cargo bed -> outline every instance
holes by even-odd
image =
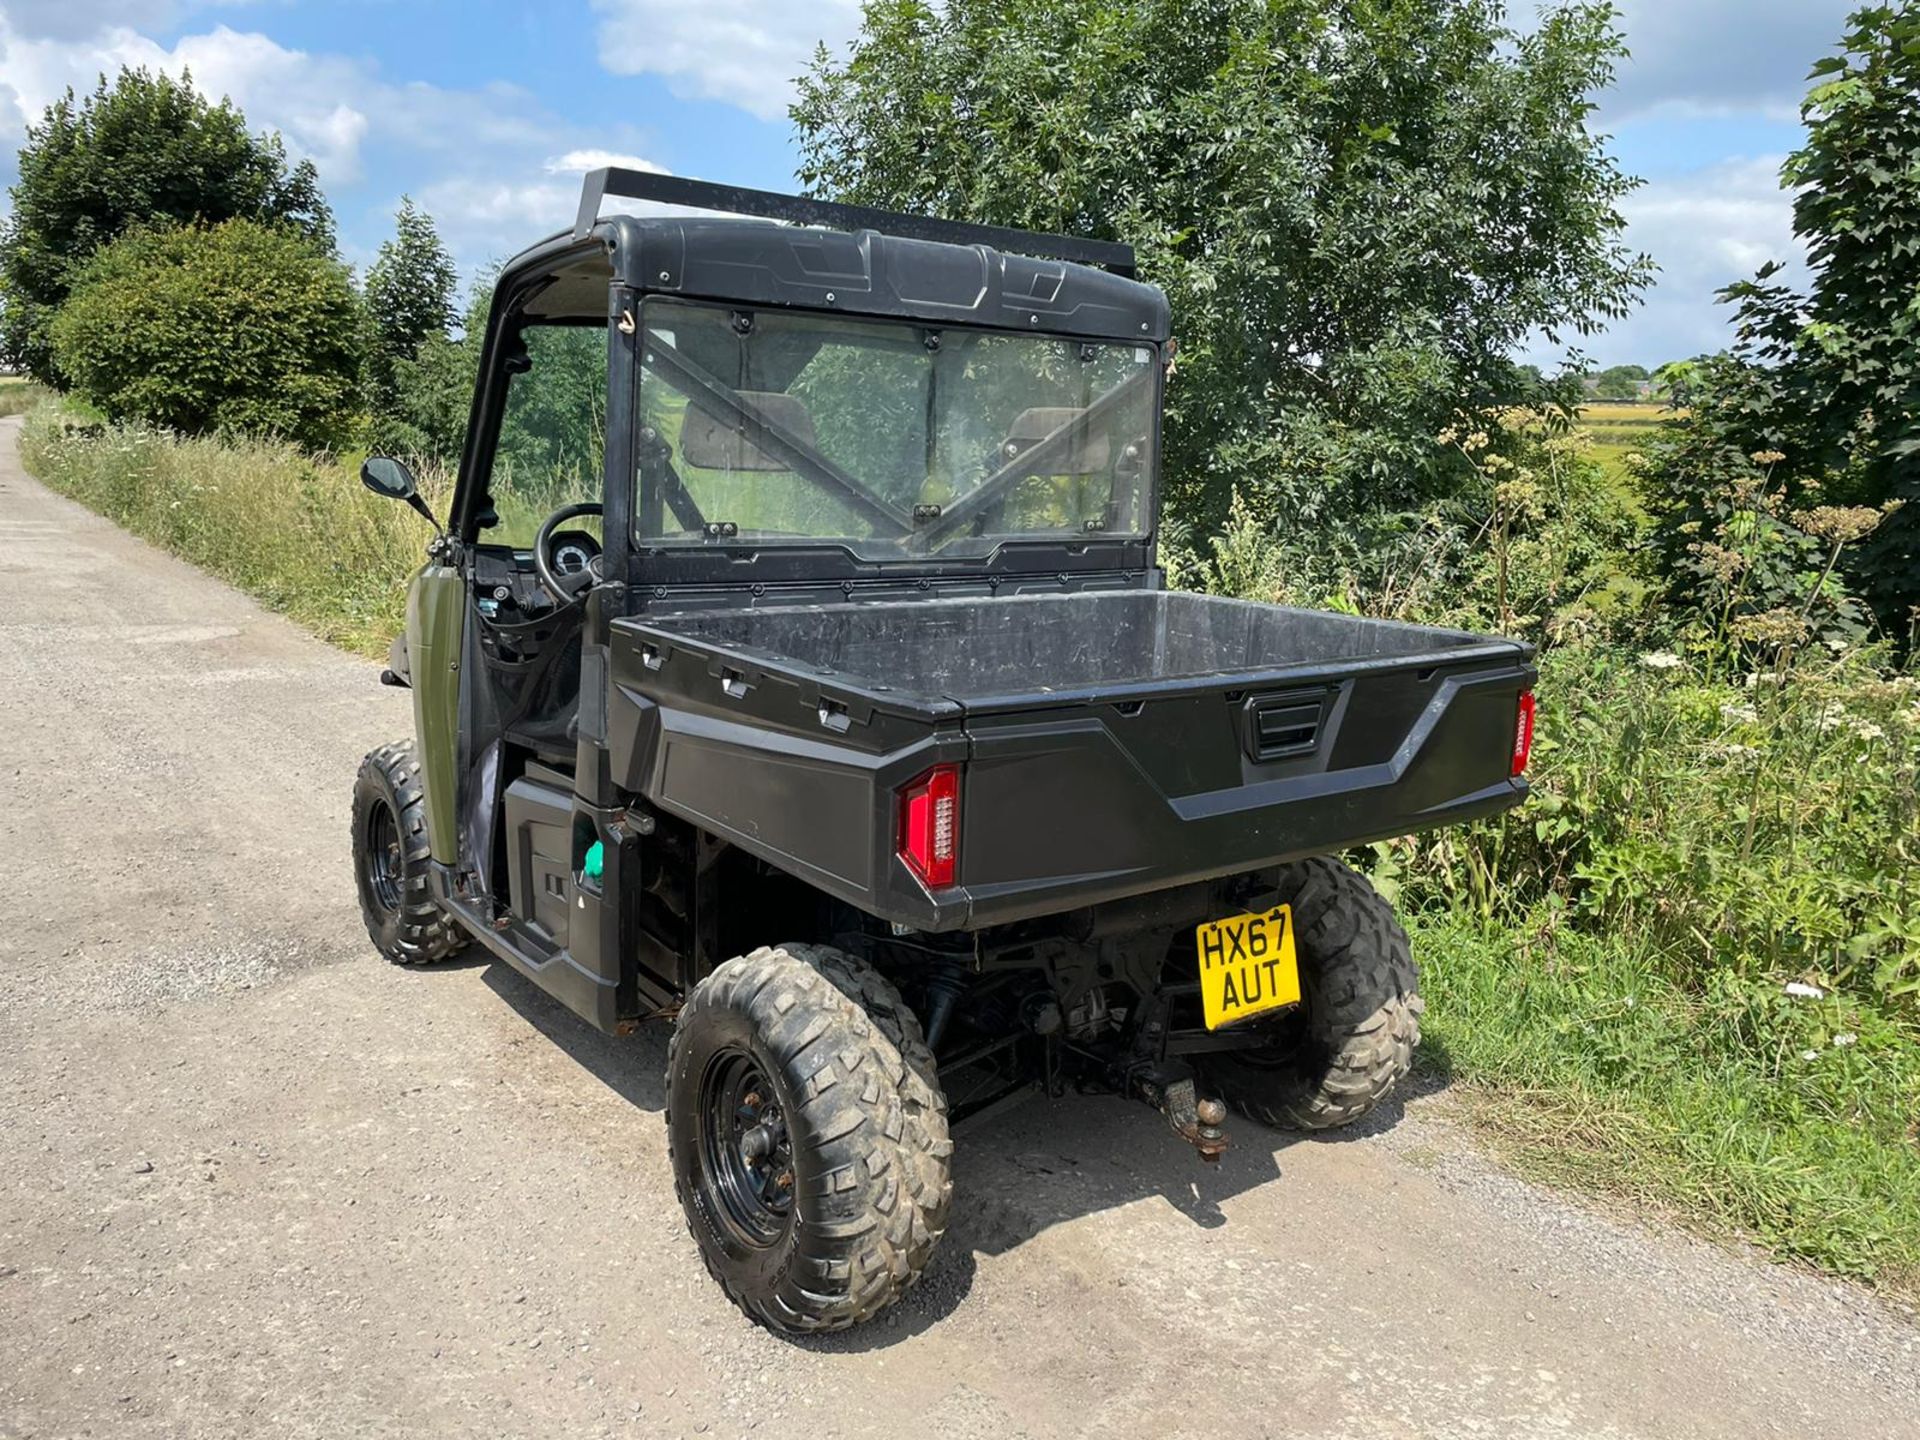
[[[608,736],[620,784],[875,914],[928,929],[991,924],[1313,854],[1499,810],[1525,794],[1508,767],[1519,696],[1533,681],[1529,646],[1457,631],[1176,592],[1116,590],[999,598],[936,599],[709,610],[616,621]],[[964,762],[959,884],[929,895],[893,855],[894,793],[932,763]]]
[[[1128,590],[1025,597],[781,607],[695,612],[656,622],[679,641],[750,656],[769,667],[809,673],[886,704],[940,709],[945,701],[976,712],[1091,699],[1116,700],[1213,684],[1225,678],[1299,680],[1323,667],[1345,674],[1385,666],[1434,664],[1527,653],[1515,642],[1448,630],[1180,592]]]

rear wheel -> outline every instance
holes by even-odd
[[[920,1027],[891,984],[864,962],[827,947],[792,945],[755,951],[718,967],[690,993],[676,1023],[668,1060],[668,1134],[675,1184],[703,1260],[732,1300],[753,1318],[777,1330],[799,1333],[838,1329],[871,1318],[918,1282],[945,1227],[951,1195],[946,1107]]]
[[[434,904],[429,883],[430,862],[421,771],[411,742],[399,742],[376,749],[363,760],[355,784],[353,804],[353,858],[363,918],[374,944],[391,962],[408,965],[430,964],[454,953],[462,944],[454,923]]]
[[[1354,1122],[1381,1102],[1410,1070],[1420,1038],[1419,1017],[1424,1008],[1407,937],[1388,904],[1359,873],[1333,859],[1312,858],[1282,868],[1279,898],[1292,906],[1303,1002],[1271,1026],[1269,1039],[1259,1047],[1215,1054],[1204,1061],[1204,1075],[1238,1111],[1263,1123],[1291,1129],[1326,1129]]]

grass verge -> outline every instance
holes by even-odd
[[[51,397],[52,392],[37,384],[18,377],[0,377],[0,418],[6,418],[25,413],[33,409]]]
[[[46,404],[31,411],[20,444],[26,467],[51,488],[220,577],[344,649],[380,656],[403,624],[406,584],[422,562],[428,528],[411,510],[363,490],[356,461],[311,457],[290,446],[248,439],[181,437],[140,427],[98,424],[66,404]],[[422,476],[429,504],[444,508],[443,480]]]
[[[1920,1054],[1910,1046],[1874,1049],[1831,1043],[1848,1022],[1843,1000],[1794,1001],[1801,1033],[1768,1052],[1748,1044],[1750,998],[1696,993],[1667,977],[1668,966],[1628,944],[1562,933],[1546,956],[1513,929],[1452,916],[1409,917],[1429,1004],[1422,1064],[1458,1082],[1459,1111],[1516,1169],[1532,1177],[1658,1211],[1710,1234],[1748,1240],[1784,1257],[1873,1283],[1893,1293],[1920,1298]]]

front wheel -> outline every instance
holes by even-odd
[[[1351,1124],[1379,1104],[1409,1071],[1420,1039],[1419,1017],[1424,1007],[1408,939],[1389,906],[1361,874],[1330,858],[1313,858],[1282,867],[1279,898],[1292,907],[1301,982],[1302,1004],[1272,1025],[1266,1043],[1244,1050],[1217,1053],[1204,1059],[1204,1075],[1237,1110],[1258,1121],[1282,1128],[1316,1130]]]
[[[677,1191],[705,1264],[733,1301],[751,1317],[780,1332],[803,1333],[839,1329],[873,1317],[918,1282],[945,1227],[952,1192],[946,1106],[920,1026],[889,981],[853,956],[823,947],[790,945],[759,950],[721,965],[695,987],[679,1014],[669,1050],[667,1111],[669,1146]]]
[[[424,965],[446,958],[461,947],[456,925],[434,904],[429,881],[430,863],[421,768],[410,741],[382,746],[364,758],[355,783],[352,814],[354,867],[362,913],[370,938],[386,958],[399,965]]]

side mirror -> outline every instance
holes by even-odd
[[[366,488],[375,493],[392,499],[407,500],[417,496],[417,483],[409,468],[400,460],[386,456],[372,456],[364,461],[360,469],[360,477]]]
[[[439,523],[418,492],[416,480],[408,466],[396,458],[385,456],[371,456],[363,462],[359,474],[364,486],[375,494],[404,501],[439,531]]]

